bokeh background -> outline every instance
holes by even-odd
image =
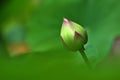
[[[72,80],[95,79],[99,80],[103,79],[107,79],[111,80],[115,79],[119,79],[119,68],[115,71],[110,70],[110,72],[106,70],[100,71],[100,72],[96,70],[90,71],[87,68],[79,52],[72,52],[66,49],[62,44],[60,38],[60,33],[61,27],[63,20],[64,17],[77,23],[82,25],[88,31],[88,35],[89,39],[87,44],[85,45],[86,51],[86,53],[90,61],[93,66],[94,67],[105,58],[105,57],[109,52],[110,51],[113,40],[116,36],[120,34],[120,1],[118,0],[40,0],[39,3],[32,13],[28,20],[27,21],[27,41],[32,50],[32,52],[28,54],[23,55],[14,57],[11,58],[6,50],[3,46],[4,45],[0,45],[0,79],[3,80],[17,80],[21,79],[30,80],[32,79],[35,80],[39,79],[44,80]],[[10,14],[13,16],[17,15],[22,14],[22,10],[19,14],[19,10],[21,10],[25,8],[21,5],[24,3],[19,3],[19,5],[20,9],[17,9],[16,5],[11,5],[13,3],[7,3],[11,4],[3,6],[7,8],[1,8],[1,12],[5,12],[0,15],[1,19],[1,23],[6,19],[7,19],[11,18],[7,15]],[[10,10],[11,8],[9,7],[16,7],[15,11]],[[29,6],[27,5],[29,1],[30,0],[26,0],[25,6]],[[13,0],[14,4],[21,0]],[[26,10],[28,10],[27,7]]]

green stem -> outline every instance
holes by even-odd
[[[87,56],[86,55],[84,51],[85,50],[79,50],[79,51],[81,54],[85,62],[89,69],[90,68],[91,69],[92,68]]]

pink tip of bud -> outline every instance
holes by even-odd
[[[69,23],[69,20],[65,18],[63,19],[64,23]]]

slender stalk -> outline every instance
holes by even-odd
[[[89,69],[92,69],[92,67],[88,59],[88,58],[85,53],[84,50],[79,50],[79,51],[81,54],[85,62]]]

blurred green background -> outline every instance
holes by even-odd
[[[29,80],[33,79],[34,80],[40,79],[38,80],[70,80],[95,79],[99,80],[103,79],[107,79],[111,80],[120,78],[119,77],[119,69],[118,72],[108,72],[104,71],[100,73],[96,71],[92,71],[87,70],[86,66],[79,52],[72,52],[66,49],[62,44],[60,38],[60,33],[61,27],[63,20],[64,17],[69,19],[75,22],[80,24],[86,28],[88,32],[89,42],[85,45],[86,49],[86,53],[91,63],[94,67],[98,63],[106,56],[109,51],[111,47],[112,42],[115,37],[116,36],[120,34],[120,1],[118,0],[41,0],[40,3],[37,8],[27,22],[27,41],[31,47],[33,51],[29,54],[19,56],[11,58],[3,47],[4,46],[0,45],[0,79],[3,80],[17,80],[21,79]]]

